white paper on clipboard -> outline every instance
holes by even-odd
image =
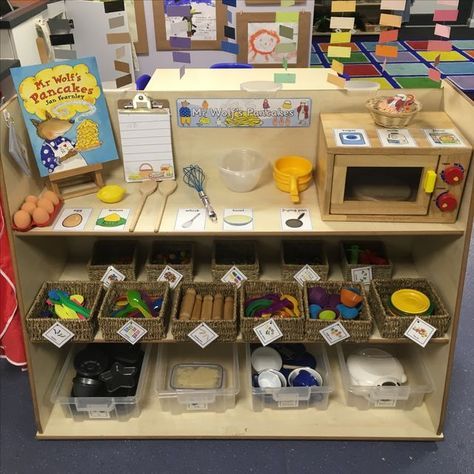
[[[138,93],[132,101],[121,105],[121,100],[119,104],[118,114],[125,181],[130,182],[139,182],[149,179],[160,180],[175,179],[175,174],[171,130],[171,119],[169,107],[163,107],[164,101],[151,101],[144,93]]]

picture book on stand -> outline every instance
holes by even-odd
[[[11,69],[13,79],[39,171],[42,177],[57,173],[119,159],[112,130],[108,111],[95,58],[90,57],[67,61],[21,67]]]

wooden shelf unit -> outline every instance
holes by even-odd
[[[356,112],[361,110],[367,98],[364,94],[352,94],[324,85],[325,71],[303,71],[301,77],[297,69],[297,84],[274,94],[280,97],[309,97],[312,101],[312,125],[307,129],[229,130],[182,130],[171,120],[177,169],[191,162],[201,164],[208,174],[207,191],[220,216],[224,207],[246,206],[254,208],[255,230],[252,234],[224,233],[219,226],[209,226],[201,234],[179,233],[173,229],[177,208],[200,205],[194,192],[179,182],[178,191],[168,201],[161,229],[157,235],[152,232],[159,196],[153,196],[146,206],[136,232],[110,233],[93,231],[90,223],[82,233],[56,233],[46,228],[25,233],[13,232],[10,225],[11,216],[27,194],[38,194],[44,186],[39,178],[27,179],[12,163],[3,139],[0,179],[5,218],[13,252],[21,316],[25,316],[40,286],[45,279],[87,279],[85,266],[95,239],[107,236],[138,239],[144,255],[152,239],[177,238],[196,241],[200,255],[196,280],[209,280],[210,243],[213,237],[255,238],[261,241],[263,278],[276,278],[279,274],[278,248],[280,239],[310,237],[324,240],[332,254],[330,280],[341,277],[335,252],[338,240],[361,237],[383,239],[395,261],[395,276],[423,276],[433,281],[453,318],[449,333],[419,350],[420,357],[433,375],[435,391],[426,396],[423,405],[410,411],[381,409],[362,411],[345,406],[334,348],[328,348],[336,385],[327,411],[295,410],[252,412],[243,359],[244,345],[238,341],[241,358],[241,388],[235,409],[220,413],[188,413],[178,416],[162,412],[150,384],[141,416],[125,422],[94,420],[78,422],[65,418],[60,408],[49,401],[51,386],[67,347],[60,350],[49,344],[32,344],[24,331],[28,359],[30,383],[39,439],[90,438],[289,438],[438,440],[442,437],[472,224],[474,172],[469,173],[458,221],[454,224],[324,222],[321,218],[314,185],[304,193],[301,206],[310,208],[313,232],[282,234],[279,222],[279,207],[291,207],[288,196],[277,191],[268,179],[258,190],[247,194],[229,193],[220,182],[214,164],[224,149],[238,148],[243,145],[263,151],[270,159],[286,154],[300,154],[316,160],[319,112]],[[193,70],[184,75],[183,90],[178,89],[174,77],[178,72],[163,72],[162,83],[155,81],[152,97],[169,99],[173,116],[176,112],[174,105],[178,97],[245,97],[233,82],[227,89],[223,85],[230,72]],[[472,114],[473,105],[448,82],[443,89],[415,91],[426,111],[445,111],[470,142],[474,143],[474,132],[465,119]],[[116,100],[132,97],[134,91],[108,91],[106,95],[114,129],[117,130]],[[67,206],[93,207],[92,221],[102,205],[92,196],[68,200]],[[18,104],[15,99],[6,104],[24,141],[28,143]],[[105,166],[104,176],[107,183],[123,184],[120,163]],[[133,208],[138,201],[137,186],[126,185],[129,194],[120,206]],[[386,344],[409,344],[406,340],[385,340],[375,331],[369,343]],[[189,80],[188,74],[208,78],[207,82]],[[5,136],[5,125],[2,120],[0,132]],[[255,78],[263,78],[261,71],[255,71]],[[169,334],[164,343],[174,343]]]

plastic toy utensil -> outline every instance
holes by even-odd
[[[78,315],[73,309],[69,308],[68,307],[61,304],[54,304],[54,311],[57,316],[61,319],[65,319],[69,320],[74,319],[80,319]]]
[[[48,292],[48,297],[53,304],[61,304],[73,310],[79,315],[79,319],[81,315],[86,318],[90,318],[90,310],[79,305],[73,301],[71,301],[66,293],[62,291],[53,289]]]
[[[153,317],[148,308],[146,304],[143,300],[140,294],[137,290],[127,290],[127,299],[130,305],[138,310],[142,313],[145,318],[151,318]]]

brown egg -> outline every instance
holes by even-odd
[[[36,207],[37,207],[36,204],[30,201],[23,203],[23,206],[22,204],[21,209],[27,212],[31,215]]]
[[[48,199],[52,202],[54,206],[58,204],[59,203],[59,199],[57,195],[52,191],[47,190],[42,196],[42,198],[44,198]]]
[[[42,207],[37,207],[33,212],[33,220],[35,224],[40,225],[44,224],[48,221],[50,217],[48,212],[47,211],[47,210]]]
[[[50,215],[54,210],[54,206],[52,202],[49,199],[45,198],[40,198],[37,203],[38,207],[44,208]]]
[[[19,210],[14,214],[13,219],[15,226],[19,228],[20,229],[25,229],[29,227],[31,223],[31,217],[29,213],[27,211],[23,210]]]
[[[38,197],[33,195],[30,195],[25,198],[25,202],[32,202],[36,204],[38,200]]]

